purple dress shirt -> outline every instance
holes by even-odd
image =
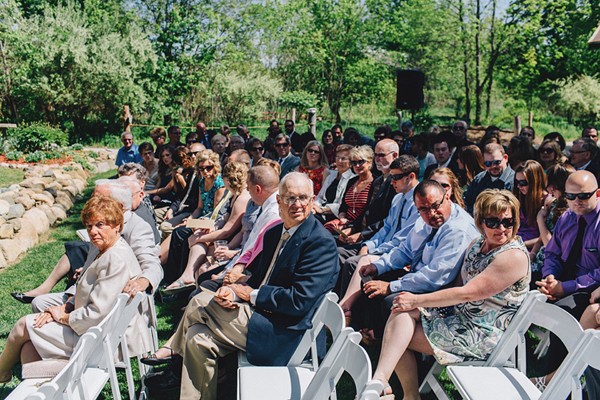
[[[578,260],[575,275],[577,279],[561,282],[566,296],[581,291],[590,292],[600,285],[600,200],[593,211],[581,217],[586,219],[587,224],[584,234],[582,253]],[[563,268],[576,237],[578,228],[578,216],[569,209],[558,220],[552,237],[545,249],[545,259],[542,271],[544,277],[552,274],[559,280],[563,280]]]

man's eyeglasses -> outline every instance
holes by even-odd
[[[507,229],[509,229],[513,227],[515,223],[515,219],[513,218],[508,218],[500,219],[495,217],[491,217],[489,218],[484,218],[483,221],[486,226],[490,229],[498,229],[501,225],[505,227]]]
[[[387,153],[376,153],[374,154],[376,158],[383,158],[392,153],[394,152],[392,151],[391,151]]]
[[[575,150],[571,150],[570,153],[573,154],[579,154],[587,152],[586,150],[581,150],[577,151]]]
[[[290,206],[296,203],[296,201],[299,201],[302,206],[306,206],[310,201],[312,198],[312,196],[305,195],[302,195],[298,196],[281,196],[281,200],[287,205]]]
[[[491,161],[485,161],[484,163],[485,167],[489,168],[490,167],[495,166],[499,166],[502,162],[502,160],[495,160]]]
[[[516,185],[519,187],[527,187],[529,184],[527,180],[516,180]]]
[[[412,172],[406,172],[404,173],[391,175],[391,179],[395,181],[397,181],[409,175]]]
[[[203,166],[198,166],[197,168],[199,172],[209,172],[213,170],[214,168],[214,166],[210,165],[209,166],[201,167]]]
[[[437,211],[442,205],[445,199],[445,195],[440,202],[432,204],[430,207],[422,207],[417,209],[418,212],[420,213],[427,214],[431,212],[432,211]]]
[[[286,147],[287,147],[291,144],[287,143],[278,143],[273,146],[281,148]]]
[[[361,165],[365,164],[366,160],[351,160],[350,162],[351,166],[356,167],[363,166]]]
[[[262,151],[265,149],[262,147],[253,147],[252,150],[255,151]]]
[[[591,192],[577,193],[569,193],[565,192],[564,195],[566,199],[572,201],[576,199],[577,198],[581,200],[587,200],[591,198],[596,193],[598,189],[595,190]]]
[[[190,156],[194,155],[192,156],[196,156],[200,151],[191,152],[191,151],[188,153]]]

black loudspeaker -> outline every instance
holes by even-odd
[[[413,110],[421,109],[424,105],[424,98],[423,89],[425,80],[425,76],[423,72],[416,70],[403,70],[397,69],[397,88],[396,109]]]

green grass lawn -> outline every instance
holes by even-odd
[[[24,173],[22,169],[17,168],[13,169],[13,168],[0,167],[0,188],[9,186],[13,184],[18,183],[22,181],[24,177]]]

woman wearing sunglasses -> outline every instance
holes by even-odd
[[[540,235],[537,222],[537,215],[544,203],[548,194],[546,190],[546,175],[541,164],[533,160],[529,160],[516,167],[513,190],[513,194],[517,197],[521,205],[520,214],[521,225],[517,233],[522,239],[528,249],[532,249]]]
[[[348,183],[343,202],[341,203],[339,211],[338,218],[328,222],[323,226],[331,232],[339,234],[343,236],[347,236],[356,232],[360,232],[362,228],[359,224],[372,196],[372,190],[373,176],[371,171],[374,157],[374,153],[370,146],[366,145],[353,148],[350,152],[350,164],[354,172],[358,177]]]
[[[312,140],[307,143],[302,153],[300,163],[296,170],[305,174],[306,174],[313,183],[313,187],[314,193],[319,193],[323,183],[329,174],[328,166],[329,166],[325,152],[322,145],[316,140]]]
[[[458,179],[451,169],[447,168],[437,168],[431,172],[428,178],[437,182],[445,189],[447,193],[450,193],[450,200],[459,206],[464,209],[465,205],[463,198],[463,192],[458,180]]]
[[[471,244],[466,252],[461,271],[455,282],[455,287],[424,294],[402,292],[393,300],[392,313],[387,322],[379,360],[373,378],[384,382],[384,395],[391,395],[392,389],[387,383],[392,373],[396,373],[402,385],[405,399],[419,398],[416,360],[413,351],[434,355],[438,362],[445,364],[470,360],[484,361],[495,347],[528,291],[530,278],[529,261],[526,248],[517,233],[519,226],[519,202],[511,192],[505,190],[487,189],[476,198],[474,216],[476,226],[482,235]]]
[[[560,148],[559,144],[555,141],[546,139],[542,143],[538,149],[538,160],[543,167],[546,172],[552,167],[560,162],[564,157]]]
[[[537,215],[537,222],[540,235],[538,239],[530,253],[532,274],[532,289],[538,289],[534,282],[541,279],[541,272],[544,262],[544,253],[545,247],[551,239],[556,223],[560,217],[568,208],[567,200],[565,196],[565,185],[568,178],[576,169],[568,164],[556,164],[547,171],[547,188],[549,195]]]

